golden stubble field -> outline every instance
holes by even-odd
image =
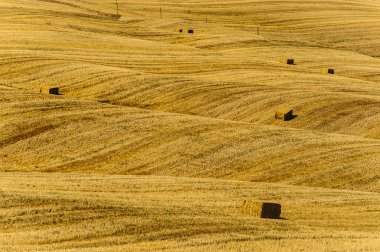
[[[1,175],[1,187],[5,189],[2,197],[0,249],[7,251],[22,250],[64,250],[69,248],[79,251],[145,251],[156,250],[179,251],[285,251],[336,250],[353,251],[375,251],[380,245],[379,233],[380,229],[380,207],[378,193],[348,191],[306,187],[298,187],[272,184],[244,182],[210,179],[203,179],[143,176],[87,175],[52,173],[15,173]],[[245,216],[240,213],[241,202],[247,198],[281,202],[283,209],[282,220],[261,219]]]
[[[116,18],[115,0],[1,0],[0,9],[0,251],[7,251],[236,251],[379,251],[380,244],[380,3],[376,1],[300,1],[244,1],[223,0],[201,1],[118,1],[121,18]],[[240,206],[247,199],[282,203],[282,220],[252,218],[241,214]],[[290,121],[274,120],[274,113],[279,108],[293,109],[297,117]],[[39,94],[40,87],[61,87],[62,96]],[[280,64],[281,57],[295,58],[295,65]],[[322,74],[322,68],[335,68],[335,75]],[[175,29],[194,29],[194,34],[178,33]]]

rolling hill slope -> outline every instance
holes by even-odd
[[[0,95],[0,113],[1,123],[0,150],[2,171],[38,171],[103,173],[114,174],[141,174],[223,178],[255,181],[280,182],[301,185],[331,187],[379,191],[380,141],[352,136],[329,134],[230,121],[116,106],[89,101],[70,99],[64,96],[37,95],[29,92],[14,89],[2,88]]]
[[[270,184],[204,179],[134,176],[86,175],[26,173],[8,173],[0,175],[0,194],[0,250],[5,251],[86,251],[90,250],[103,251],[228,251],[274,251],[307,250],[311,251],[328,250],[355,251],[359,250],[374,251],[380,246],[378,237],[380,208],[378,193],[371,193],[302,187],[284,186]],[[243,199],[252,199],[282,202],[282,220],[260,219],[242,215],[240,209]]]
[[[0,251],[9,251],[311,251],[379,251],[380,173],[380,2],[371,0],[306,1],[302,0],[236,0],[186,1],[160,0],[138,1],[118,0],[120,17],[116,12],[115,0],[1,0],[0,5]],[[242,215],[239,207],[245,199],[282,203],[282,219],[270,220]],[[278,108],[293,109],[297,117],[290,121],[275,120],[274,115]],[[63,95],[55,96],[40,93],[41,87],[59,87]],[[281,57],[295,58],[295,65],[280,64]],[[322,74],[321,68],[335,68],[335,75]],[[194,29],[194,34],[180,33],[175,29]]]
[[[248,122],[258,122],[266,124],[361,136],[380,139],[379,102],[380,60],[374,52],[370,57],[348,47],[351,43],[375,52],[379,47],[379,29],[371,28],[367,23],[380,24],[376,14],[380,14],[380,7],[372,1],[328,2],[320,1],[316,4],[303,1],[257,2],[254,7],[243,1],[214,2],[222,8],[212,8],[214,4],[185,3],[178,7],[176,3],[164,2],[149,3],[149,8],[138,3],[121,3],[122,20],[113,19],[98,13],[101,9],[107,13],[112,13],[113,7],[111,2],[105,1],[101,5],[79,0],[73,8],[70,1],[22,1],[16,4],[19,8],[12,7],[5,1],[2,10],[0,64],[1,84],[36,91],[42,86],[59,85],[68,96],[108,102],[112,104]],[[285,26],[301,34],[312,33],[302,38],[294,36],[292,41],[275,39],[273,33],[258,36],[251,31],[259,24],[264,26],[270,24],[278,33]],[[176,24],[175,11],[182,13],[193,5],[198,7],[199,11],[187,13],[196,31],[193,35],[175,33]],[[273,120],[274,111],[280,107],[294,108],[298,116],[296,120],[284,124]],[[336,35],[324,34],[325,44],[318,40],[326,22],[351,27],[351,30],[328,28]],[[152,13],[162,3],[170,14],[163,19],[157,19]],[[219,18],[206,23],[198,18],[205,8]],[[281,65],[278,60],[284,56],[295,58],[296,66]],[[355,32],[357,22],[364,26],[369,37],[358,36]],[[336,76],[326,76],[321,73],[322,67],[330,67],[336,70]],[[347,45],[339,45],[334,36],[348,38]],[[287,18],[293,13],[314,17],[303,19],[297,16],[293,19]],[[263,8],[262,14],[253,14],[250,8]],[[326,20],[325,15],[333,16],[339,10],[341,14],[332,19]],[[355,17],[348,24],[343,14]],[[291,34],[284,30],[278,37],[283,38]],[[231,15],[237,13],[232,24]],[[323,8],[328,10],[322,15]],[[95,10],[89,11],[91,5]]]

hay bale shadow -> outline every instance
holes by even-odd
[[[255,217],[267,219],[280,219],[281,211],[281,204],[269,202],[262,202],[258,201],[244,200],[242,206],[241,210],[242,214],[249,215]]]
[[[294,109],[279,108],[275,113],[275,119],[277,119],[285,121],[289,121],[294,119],[298,117],[296,114],[293,114]]]
[[[293,114],[291,115],[285,119],[283,120],[286,121],[290,121],[298,117],[298,115]]]

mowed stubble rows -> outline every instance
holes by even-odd
[[[0,141],[1,171],[75,172],[148,175],[162,175],[224,178],[253,181],[282,182],[293,184],[376,191],[380,190],[378,175],[380,163],[380,144],[378,140],[368,139],[351,136],[301,130],[200,117],[104,104],[96,102],[37,94],[19,90],[2,88],[2,98],[0,115],[4,120]]]
[[[169,1],[142,3],[120,2],[122,20],[111,19],[95,13],[102,10],[111,14],[114,10],[113,2],[107,1],[92,5],[95,12],[85,11],[91,6],[90,2],[76,2],[77,8],[62,4],[74,2],[24,1],[16,4],[4,1],[2,11],[2,17],[1,84],[36,91],[43,85],[59,85],[67,95],[99,101],[106,101],[114,104],[248,122],[256,122],[335,133],[347,134],[380,139],[379,116],[379,84],[380,78],[379,44],[380,6],[372,1],[325,1],[318,4],[301,1],[266,2],[222,1],[206,4],[187,2],[179,5]],[[294,108],[299,117],[292,122],[284,123],[275,122],[273,118],[274,111],[280,107]],[[287,66],[279,63],[279,58],[284,57],[295,58],[296,66]],[[196,30],[193,35],[175,33],[175,28],[190,28]],[[324,76],[320,70],[325,67],[336,69],[336,76]],[[162,20],[154,13],[162,5],[165,14]],[[208,14],[210,22],[199,18],[201,13]],[[256,35],[256,27],[262,27],[261,35]],[[358,47],[364,47],[371,52],[361,52]],[[321,38],[330,41],[322,43]],[[348,24],[346,16],[351,17]],[[276,30],[274,35],[270,29]]]
[[[375,251],[379,248],[378,231],[380,159],[379,88],[380,73],[379,46],[380,4],[374,1],[215,1],[204,3],[190,1],[120,2],[121,20],[112,18],[115,8],[114,1],[29,0],[17,2],[7,0],[0,2],[0,170],[2,174],[1,214],[3,223],[0,237],[3,250],[22,250],[95,249],[107,251],[124,250],[239,250],[359,250]],[[246,217],[240,214],[239,205],[246,198],[275,201],[285,204],[283,216],[289,220],[269,221]],[[198,177],[267,182],[368,191],[372,193],[205,179]],[[274,113],[278,107],[294,108],[298,118],[288,122],[274,121]],[[55,97],[38,93],[41,86],[60,86],[64,96]],[[278,62],[282,56],[294,58],[297,64],[288,66]],[[194,35],[175,33],[176,28],[194,28]],[[321,67],[335,68],[336,75],[322,75]],[[159,15],[160,6],[163,11],[163,20]]]
[[[29,173],[1,174],[0,186],[4,189],[0,202],[1,206],[0,219],[1,226],[0,247],[2,251],[24,251],[47,250],[62,251],[69,249],[76,251],[152,251],[257,251],[324,250],[337,251],[336,244],[340,244],[338,250],[351,251],[363,250],[374,251],[380,246],[378,237],[380,208],[378,193],[342,191],[328,189],[208,179],[158,177],[146,176],[97,175]],[[282,202],[283,220],[275,220],[255,218],[241,214],[241,202],[247,198]]]

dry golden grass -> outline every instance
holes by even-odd
[[[335,133],[349,134],[380,139],[379,113],[379,90],[380,72],[379,47],[380,5],[372,1],[319,1],[315,3],[300,1],[259,2],[243,1],[218,1],[207,3],[184,2],[180,5],[169,1],[120,3],[122,19],[117,20],[98,15],[97,11],[112,13],[114,9],[114,1],[102,1],[96,4],[85,1],[60,1],[67,3],[74,3],[82,8],[43,1],[32,0],[28,1],[4,1],[0,3],[2,16],[0,37],[2,42],[0,66],[1,84],[38,91],[40,85],[59,85],[65,89],[67,95],[94,100],[106,100],[115,104],[232,120],[279,125]],[[276,122],[272,116],[277,107],[294,107],[299,116],[297,120],[287,123]],[[180,35],[173,30],[180,25],[192,27],[197,31],[192,35]],[[277,61],[285,55],[295,59],[296,66],[283,66]],[[325,76],[319,70],[325,67],[336,69],[335,76]],[[159,18],[159,6],[164,9],[164,19]],[[261,35],[256,35],[257,25],[262,27]],[[90,6],[94,11],[87,11]],[[206,14],[209,22],[205,23]]]
[[[0,5],[0,251],[68,250],[83,251],[148,251],[152,250],[185,251],[379,251],[380,177],[380,2],[371,0],[304,1],[300,0],[272,1],[268,0],[252,1],[245,0],[177,1],[170,0],[134,1],[118,0],[121,17],[116,17],[115,0],[1,0]],[[284,220],[265,220],[242,215],[239,208],[244,200],[261,200],[282,203]],[[296,117],[290,121],[275,120],[274,114],[280,108],[292,108]],[[64,96],[40,94],[40,87],[59,87]],[[280,64],[281,57],[296,59],[294,65]],[[178,27],[195,30],[194,34],[174,32]],[[322,74],[321,68],[334,68],[335,75]]]
[[[375,193],[348,191],[257,183],[204,179],[108,175],[80,175],[28,173],[6,173],[1,175],[0,184],[3,194],[0,200],[0,250],[5,251],[65,250],[86,251],[93,249],[97,251],[144,251],[155,250],[178,251],[258,251],[291,250],[318,251],[323,250],[340,251],[374,251],[380,248],[379,234],[380,230],[380,195]],[[246,199],[252,199],[282,203],[282,220],[261,219],[241,214],[241,202]]]
[[[0,141],[0,171],[79,172],[113,174],[161,175],[225,178],[252,181],[281,182],[290,184],[366,190],[379,192],[380,141],[350,136],[331,134],[230,121],[116,106],[95,102],[70,99],[65,96],[55,96],[31,93],[13,89],[4,89],[0,88],[0,118],[2,118]]]

